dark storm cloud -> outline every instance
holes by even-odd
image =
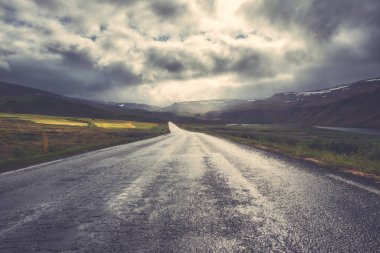
[[[257,50],[247,47],[230,47],[228,50],[229,53],[224,56],[221,56],[217,54],[212,54],[211,57],[214,64],[211,73],[216,74],[224,73],[228,72],[233,73],[238,73],[241,78],[256,78],[272,76],[275,72],[273,62],[269,58],[269,56]]]
[[[250,20],[255,18],[258,15],[269,21],[273,25],[280,27],[282,29],[288,29],[292,27],[301,28],[306,33],[318,39],[325,40],[331,39],[339,30],[343,26],[351,26],[366,25],[378,27],[380,19],[379,13],[380,3],[375,0],[364,0],[360,1],[354,0],[313,0],[309,1],[301,0],[266,0],[259,4],[255,1],[248,3],[242,10],[246,18]]]
[[[309,9],[302,15],[300,17],[301,24],[305,24],[306,28],[307,29],[312,32],[315,37],[320,40],[330,40],[339,30],[340,26],[348,23],[350,18],[354,14],[355,8],[351,1],[349,0],[348,1],[344,1],[344,3],[336,1],[313,1]]]
[[[151,7],[154,13],[165,19],[170,19],[175,18],[183,14],[186,10],[186,5],[177,3],[174,1],[168,1],[156,0],[158,1],[154,1],[151,3]]]
[[[21,60],[14,60],[9,62],[12,71],[0,69],[0,75],[2,80],[29,86],[30,85],[35,88],[41,89],[68,95],[79,95],[89,91],[90,93],[94,87],[97,91],[97,89],[102,87],[96,78],[87,76],[85,80],[82,76],[81,80],[77,79],[75,73],[74,74],[75,69],[69,69],[58,64],[54,61],[43,61],[24,58]],[[94,82],[90,90],[88,90],[87,82],[89,81]]]
[[[133,4],[139,1],[140,0],[98,0],[94,2],[98,2],[103,3],[110,4],[108,3],[115,4],[121,6],[128,6]]]
[[[99,69],[88,68],[88,66],[82,66],[79,68],[76,66],[63,65],[56,61],[36,61],[32,59],[23,59],[9,62],[12,71],[8,71],[0,68],[0,75],[2,80],[25,85],[33,84],[33,87],[36,88],[73,96],[84,96],[98,93],[119,87],[138,84],[141,80],[139,77],[133,74],[121,63],[115,63],[105,68]],[[18,73],[16,76],[14,73]]]
[[[46,8],[50,10],[55,11],[60,10],[58,9],[63,8],[63,4],[62,3],[58,1],[46,0],[33,0],[39,7]]]
[[[306,42],[307,50],[291,50],[285,53],[285,60],[289,63],[301,66],[307,64],[312,63],[309,67],[305,67],[300,71],[296,72],[294,83],[295,88],[302,89],[325,87],[336,83],[353,81],[380,74],[377,69],[380,69],[380,50],[378,46],[380,42],[380,2],[375,0],[365,0],[361,1],[351,0],[314,0],[310,1],[296,0],[266,0],[257,5],[257,1],[248,2],[241,11],[252,24],[257,21],[257,16],[279,30],[293,32]],[[344,33],[348,34],[337,42],[337,37]],[[350,31],[361,31],[357,33],[350,33]],[[319,56],[323,60],[316,60]]]
[[[103,92],[111,89],[134,86],[141,83],[141,77],[134,74],[121,62],[116,62],[106,67],[100,68],[96,68],[90,64],[87,58],[73,52],[64,52],[62,60],[43,60],[25,59],[9,61],[9,64],[12,71],[0,68],[0,80],[21,84],[49,91],[72,96],[79,96],[96,95],[96,93]],[[81,61],[86,61],[84,65]]]
[[[363,43],[362,47],[365,52],[365,56],[369,62],[380,62],[380,46],[379,48],[380,42],[380,25],[377,27],[373,26],[368,33],[368,39]],[[380,24],[380,19],[379,17],[379,23],[377,24]],[[380,12],[380,7],[379,10]]]
[[[235,50],[239,52],[236,58],[229,61],[232,63],[231,67],[231,71],[236,72],[248,77],[261,77],[270,76],[274,74],[272,67],[270,64],[271,63],[267,57],[267,56],[249,48],[238,48]]]
[[[0,8],[4,10],[3,15],[1,15],[1,20],[5,23],[15,26],[25,26],[30,25],[28,22],[21,20],[18,19],[18,13],[16,8],[17,6],[4,2],[0,2]]]
[[[303,17],[304,24],[314,32],[318,38],[330,38],[339,31],[339,29],[343,27],[352,28],[358,27],[365,29],[369,32],[374,29],[379,29],[380,19],[379,13],[380,9],[380,1],[368,0],[357,1],[353,0],[337,1],[339,0],[331,1],[318,1],[314,0],[307,13]]]
[[[63,61],[63,64],[68,66],[84,68],[93,68],[95,60],[91,56],[89,52],[83,49],[79,49],[77,46],[73,45],[68,48],[62,48],[60,45],[56,44],[50,44],[47,46],[47,50],[51,53],[57,55],[61,57]]]
[[[207,73],[207,67],[194,55],[192,55],[188,52],[181,50],[166,50],[159,48],[152,48],[147,51],[147,55],[145,63],[147,67],[148,65],[151,72],[154,72],[154,69],[159,69],[157,77],[158,81],[160,79],[159,75],[164,75],[164,79],[167,73],[173,78],[180,80],[184,79],[189,78],[189,74],[192,77]]]
[[[299,66],[307,62],[309,62],[312,60],[311,57],[306,51],[302,50],[290,50],[285,53],[285,59],[289,64],[293,64]]]
[[[204,90],[209,92],[206,97],[199,93],[203,99],[213,96],[259,97],[286,90],[304,90],[324,87],[380,75],[380,0],[238,0],[234,1],[208,0],[165,0],[145,1],[129,0],[58,1],[38,0],[28,1],[18,0],[10,1],[0,0],[0,80],[14,82],[68,95],[87,96],[109,94],[119,95],[108,91],[125,89],[131,94],[128,99],[134,99],[143,87],[144,99],[164,102],[166,92],[170,100],[179,96],[184,99],[195,100],[200,97],[192,97],[192,85],[204,85]],[[184,89],[171,89],[170,83]],[[164,87],[159,96],[154,93]],[[179,94],[184,90],[188,91],[188,95]]]
[[[108,66],[101,71],[101,74],[109,79],[107,83],[112,83],[112,81],[116,81],[116,82],[118,86],[137,85],[141,83],[141,76],[139,76],[133,73],[121,62],[116,62]]]
[[[380,2],[367,0],[359,1],[348,0],[346,1],[314,1],[308,13],[312,18],[307,25],[314,33],[317,39],[321,40],[331,40],[329,52],[317,68],[309,70],[300,74],[300,78],[306,79],[304,83],[313,87],[326,86],[333,85],[338,82],[350,82],[371,77],[380,75],[380,51],[378,46],[380,43],[380,38],[379,34],[380,30]],[[352,38],[346,37],[343,45],[334,43],[333,36],[344,29],[347,31],[356,30],[361,31],[356,36],[352,33]],[[347,45],[350,40],[358,42]]]
[[[150,70],[153,72],[155,68],[161,69],[165,72],[169,73],[171,77],[180,80],[187,79],[191,77],[200,77],[215,76],[228,73],[233,74],[238,73],[241,78],[254,78],[267,77],[273,75],[275,71],[274,66],[268,56],[254,49],[246,47],[228,47],[225,54],[223,56],[213,52],[199,56],[191,52],[183,50],[164,50],[160,48],[152,48],[147,51],[146,66],[150,66]]]
[[[184,67],[181,62],[175,59],[168,59],[170,60],[164,63],[164,68],[170,72],[178,72],[176,73],[183,71]]]

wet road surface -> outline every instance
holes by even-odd
[[[236,144],[204,134],[187,132],[170,123],[171,134],[73,157],[54,162],[0,175],[0,252],[164,252],[380,252],[380,191],[375,187],[349,180],[312,165],[279,157],[268,153]]]

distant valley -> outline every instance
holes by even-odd
[[[165,112],[158,107],[134,103],[120,103],[104,101],[89,100],[64,96],[41,90],[10,83],[0,82],[0,112],[11,113],[36,114],[56,116],[80,117],[114,119],[123,119],[139,121],[158,122],[176,121],[183,122],[194,121],[194,118],[181,117],[169,112]]]
[[[250,100],[226,99],[218,99],[220,100],[215,100],[193,101],[189,101],[173,103],[173,104],[167,107],[162,108],[162,111],[170,112],[179,115],[186,116],[190,116],[201,117],[205,114],[212,111],[222,111],[231,109],[236,108],[249,102]]]
[[[40,90],[9,83],[0,83],[0,112],[23,113],[28,113],[63,116],[74,116],[108,118],[127,118],[133,120],[163,121],[228,123],[243,124],[281,124],[286,123],[293,124],[331,126],[380,128],[380,77],[320,90],[303,92],[289,92],[276,94],[269,98],[258,100],[249,100],[227,99],[178,102],[166,107],[161,107],[143,104],[126,102],[122,103],[80,99],[63,96]]]

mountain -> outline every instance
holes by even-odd
[[[83,103],[91,106],[97,108],[101,109],[106,111],[121,114],[128,112],[136,112],[140,111],[149,113],[152,112],[160,112],[162,108],[155,106],[149,105],[136,103],[132,103],[128,102],[120,103],[108,101],[89,100],[83,99],[77,99],[80,100],[82,104]]]
[[[375,78],[344,85],[340,85],[332,88],[305,92],[289,92],[276,94],[269,98],[246,103],[236,106],[227,110],[210,112],[206,116],[208,119],[219,120],[230,123],[289,123],[309,125],[339,126],[346,127],[371,127],[380,128],[380,78]]]
[[[162,115],[143,110],[144,109],[137,109],[137,105],[135,104],[128,109],[127,107],[123,107],[116,103],[108,103],[81,99],[68,97],[41,90],[8,83],[0,82],[0,112],[17,113],[50,115],[59,116],[87,117],[94,118],[126,119],[135,120],[161,122],[162,121],[166,121],[172,117],[172,115]]]
[[[184,122],[203,122],[202,120],[181,116],[168,112],[161,111],[161,108],[144,104],[130,103],[120,103],[81,99],[64,96],[41,90],[10,83],[0,82],[0,112],[49,115],[56,116],[81,117],[98,118],[121,119],[155,122],[165,122],[169,121]]]
[[[137,110],[143,110],[152,112],[156,112],[161,111],[161,108],[157,106],[150,105],[138,103],[123,102],[125,103],[116,103],[114,104],[120,108],[124,109]]]
[[[201,116],[201,115],[211,111],[221,111],[230,109],[243,104],[249,102],[249,100],[225,99],[220,99],[218,100],[214,100],[192,101],[178,102],[171,105],[167,107],[162,108],[161,111],[169,112],[173,113],[177,115],[188,116]]]
[[[101,104],[107,107],[113,107],[117,108],[121,110],[140,110],[152,112],[157,112],[161,111],[161,107],[150,105],[140,103],[136,103],[126,102],[120,103],[107,101],[89,100],[83,100],[87,103],[89,103],[95,105],[99,105]]]
[[[338,86],[332,88],[302,92],[289,92],[276,94],[269,98],[260,100],[213,100],[178,102],[164,108],[148,105],[128,102],[120,103],[73,98],[19,85],[0,82],[0,112],[27,113],[62,116],[123,119],[158,122],[173,121],[178,122],[233,123],[259,124],[268,123],[285,123],[309,125],[380,128],[380,78],[375,78]]]
[[[97,117],[113,117],[107,112],[88,105],[84,104],[79,100],[59,95],[41,90],[8,83],[0,82],[0,111],[3,112],[15,113],[36,114],[63,116]]]

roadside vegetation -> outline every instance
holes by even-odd
[[[45,115],[29,114],[20,114],[0,113],[0,119],[15,119],[35,122],[35,123],[52,125],[73,126],[81,126],[107,128],[121,128],[125,129],[134,128],[145,129],[149,129],[157,125],[156,123],[141,122],[133,121],[101,119],[81,118],[73,117],[49,116]]]
[[[283,125],[211,125],[187,124],[180,127],[192,131],[203,132],[243,144],[287,154],[296,157],[314,161],[328,166],[369,173],[380,175],[380,136],[376,136],[360,134],[348,133],[305,126]]]
[[[13,114],[8,114],[0,113],[0,173],[34,164],[53,160],[72,155],[120,144],[128,143],[161,135],[169,132],[167,124],[163,124],[144,122],[112,120],[47,116],[41,115]]]

